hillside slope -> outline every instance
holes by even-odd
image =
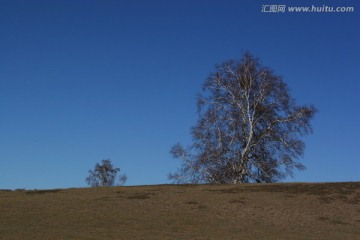
[[[360,239],[360,182],[354,183],[321,183],[314,184],[306,183],[225,185],[169,185],[126,187],[96,188],[31,191],[0,191],[0,239],[8,240],[17,239],[21,240],[94,239],[104,240],[119,239],[343,239]]]

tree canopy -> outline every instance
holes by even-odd
[[[257,58],[245,52],[240,60],[231,60],[217,66],[216,71],[207,78],[204,84],[202,93],[198,99],[198,108],[199,118],[197,123],[191,130],[193,144],[186,148],[179,144],[174,145],[171,150],[173,157],[182,161],[181,168],[175,173],[169,174],[169,178],[178,183],[230,183],[259,182],[275,182],[283,180],[288,176],[293,176],[294,170],[302,170],[306,167],[297,160],[304,155],[305,144],[300,137],[313,132],[310,122],[317,110],[311,105],[297,105],[295,101],[291,96],[287,85],[280,76],[276,75],[270,68],[263,66]]]
[[[112,164],[109,158],[104,160],[102,160],[102,164],[97,163],[95,166],[94,170],[89,170],[89,176],[85,179],[88,185],[92,186],[93,187],[97,187],[101,186],[103,187],[107,186],[122,185],[126,183],[127,177],[126,175],[121,175],[116,183],[117,179],[117,173],[120,172],[120,168],[115,168]]]

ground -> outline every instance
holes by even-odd
[[[168,185],[72,189],[0,191],[0,239],[13,240],[17,239],[21,240],[94,239],[104,240],[119,239],[343,239],[360,239],[360,182],[352,183],[298,183],[223,185]]]

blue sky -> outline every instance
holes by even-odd
[[[260,58],[263,64],[270,67],[288,83],[292,94],[299,104],[314,104],[319,110],[313,122],[314,134],[304,138],[307,147],[302,161],[308,170],[296,173],[295,178],[286,180],[301,182],[360,181],[360,114],[359,110],[360,98],[360,7],[357,1],[282,1],[288,6],[355,6],[355,13],[261,13],[262,4],[278,4],[276,0],[260,1],[250,1],[211,0],[207,1],[175,0],[168,1],[122,0],[117,1],[71,0],[36,1],[0,0],[0,188],[22,188],[31,189],[84,187],[88,170],[93,168],[96,163],[108,158],[128,176],[127,185],[136,185],[169,183],[166,175],[180,166],[180,162],[173,160],[168,150],[176,143],[191,144],[190,127],[196,123],[196,94],[200,92],[202,82],[214,69],[214,65],[230,59],[239,58],[245,49]]]

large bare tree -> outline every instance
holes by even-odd
[[[240,60],[229,61],[217,66],[216,71],[209,76],[203,86],[203,93],[199,96],[198,105],[199,119],[197,125],[192,128],[193,144],[186,148],[179,144],[174,145],[171,152],[174,157],[182,161],[182,166],[177,172],[168,176],[176,183],[230,183],[234,184],[248,182],[278,182],[289,176],[293,176],[293,169],[303,170],[305,167],[297,160],[303,156],[305,146],[301,137],[312,132],[310,121],[317,110],[312,106],[299,106],[290,95],[288,87],[281,77],[274,74],[272,70],[260,64],[259,60],[246,52]]]

